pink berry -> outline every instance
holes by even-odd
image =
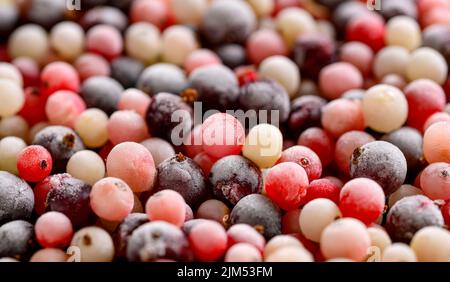
[[[423,148],[425,159],[430,163],[441,162],[445,162],[450,163],[450,152],[449,148],[450,140],[450,122],[441,121],[434,124],[429,127],[426,131],[423,138]]]
[[[35,225],[35,230],[36,238],[38,242],[42,247],[47,248],[61,248],[67,246],[70,242],[72,238],[73,232],[72,224],[70,220],[67,216],[62,213],[58,212],[47,212],[39,217]]]
[[[362,109],[361,103],[357,101],[352,101],[344,99],[338,99],[329,103],[323,107],[322,112],[322,119],[321,119],[323,127],[326,131],[330,133],[333,137],[337,138],[347,132],[354,130],[359,130],[361,131],[365,129],[365,125],[364,116]]]
[[[69,257],[63,250],[55,248],[44,248],[46,249],[41,249],[33,254],[34,255],[30,258],[30,262],[65,262],[67,261]]]
[[[70,91],[65,90],[61,90],[53,93],[48,99],[46,103],[45,109],[46,113],[48,119],[52,124],[61,125],[73,128],[76,120],[81,113],[86,109],[86,105],[84,101],[77,93]]]
[[[302,166],[292,162],[284,162],[278,164],[271,168],[265,178],[265,189],[267,196],[277,204],[281,208],[288,211],[298,208],[301,202],[303,197],[305,197],[309,184],[308,177]]]
[[[357,41],[353,41],[343,44],[340,50],[340,57],[341,61],[349,63],[355,66],[364,76],[368,76],[371,73],[374,56],[372,49],[365,44]]]
[[[319,178],[322,173],[322,165],[320,160],[316,153],[310,149],[304,146],[297,145],[289,148],[283,151],[282,154],[277,163],[289,162],[293,162],[298,164],[303,167],[307,174],[309,181],[312,181]]]
[[[285,44],[281,36],[276,32],[269,29],[262,29],[255,32],[248,38],[247,43],[247,53],[251,62],[257,65],[267,58],[272,56],[279,55],[287,55],[287,49]]]
[[[260,251],[256,248],[250,244],[246,243],[239,243],[229,248],[225,256],[224,261],[227,262],[261,262],[262,260],[262,256]]]
[[[240,154],[245,140],[245,132],[241,123],[234,117],[225,113],[218,113],[209,117],[203,122],[202,129],[203,150],[208,154],[218,159],[230,155],[235,155]]]
[[[82,81],[94,76],[109,76],[111,72],[110,67],[108,61],[99,55],[91,53],[81,55],[75,62],[74,65]]]
[[[378,218],[383,212],[385,204],[385,195],[380,185],[371,179],[363,178],[356,178],[346,183],[342,189],[340,195],[339,207],[344,217],[352,217],[360,220],[366,224],[374,223]]]
[[[446,103],[446,96],[441,86],[431,80],[425,79],[420,79],[412,82],[404,89],[404,92],[408,102],[408,119],[407,121],[408,125],[417,129],[422,130],[427,119],[433,114],[444,110]]]
[[[151,98],[143,92],[137,89],[126,89],[128,90],[124,91],[119,101],[118,105],[118,109],[121,110],[133,110],[144,118],[145,118],[146,112],[151,101]]]
[[[371,245],[371,240],[366,227],[363,223],[356,219],[352,218],[343,218],[335,221],[326,227],[321,234],[320,243],[320,249],[325,259],[342,258],[350,259],[354,261],[363,261],[367,256],[367,251]]]
[[[103,219],[111,221],[121,221],[131,213],[134,205],[134,196],[132,191],[126,183],[120,179],[112,177],[107,177],[96,182],[92,188],[90,195],[90,204],[92,209],[96,215]]]
[[[435,113],[428,118],[425,123],[423,129],[424,132],[432,125],[438,122],[444,121],[446,122],[450,122],[450,114],[449,114],[445,112],[439,112]]]
[[[107,158],[106,162],[107,172],[108,176],[120,178],[126,182],[134,192],[142,192],[150,190],[153,186],[156,173],[155,163],[151,154],[143,145],[132,142],[125,142],[117,145],[112,149]]]
[[[186,204],[183,197],[176,191],[167,189],[156,193],[148,199],[145,209],[147,214],[150,221],[155,221],[160,220],[168,222],[180,227],[182,226],[185,221],[186,215]]]
[[[315,128],[310,128],[304,131],[300,136],[298,140],[298,145],[306,146],[314,151],[319,157],[323,166],[325,167],[329,165],[333,161],[334,151],[335,144],[333,138],[325,131],[323,129],[314,127]]]
[[[437,162],[429,165],[424,169],[420,177],[420,186],[426,196],[433,200],[450,200],[450,164],[442,162]]]
[[[91,52],[102,55],[104,57],[108,60],[112,60],[118,57],[122,53],[123,49],[123,41],[122,37],[120,33],[117,29],[113,27],[108,25],[101,24],[93,27],[87,32],[86,39],[86,47],[89,52]]]
[[[235,224],[227,230],[228,244],[228,248],[236,244],[241,243],[247,243],[252,245],[256,248],[261,252],[263,251],[266,243],[265,238],[253,227],[249,225],[245,224]]]
[[[204,221],[194,226],[191,230],[188,237],[191,248],[196,258],[202,261],[216,261],[224,255],[227,248],[227,235],[223,226],[216,222],[212,221]]]
[[[109,139],[112,144],[117,144],[128,141],[137,142],[141,142],[149,137],[148,132],[147,126],[142,116],[137,113],[133,111],[127,110],[117,111],[112,114],[108,122],[108,133]]]
[[[362,88],[363,84],[363,79],[361,74],[358,69],[354,66],[348,63],[343,62],[339,62],[327,66],[322,69],[319,75],[319,85],[324,97],[329,99],[333,99],[340,98],[342,94],[349,90]]]
[[[148,22],[153,24],[160,29],[165,28],[168,24],[170,11],[168,6],[167,1],[159,0],[138,0],[134,1],[130,9],[130,18],[132,22]]]
[[[43,90],[46,96],[50,95],[56,91],[61,90],[67,90],[75,92],[79,92],[80,84],[78,74],[74,68],[70,64],[63,62],[56,62],[48,64],[42,71],[41,74],[41,82],[43,86]]]
[[[194,70],[203,66],[219,64],[221,64],[221,59],[213,52],[207,49],[199,49],[194,51],[189,55],[184,63],[184,67],[185,71],[189,74],[193,72]]]

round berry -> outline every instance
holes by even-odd
[[[50,154],[44,147],[37,145],[33,145],[25,148],[18,156],[17,162],[17,166],[19,173],[20,177],[27,181],[32,182],[38,182],[42,180],[47,177],[50,173],[52,169],[52,158]]]

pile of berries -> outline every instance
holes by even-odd
[[[140,261],[310,262],[315,261],[450,261],[450,37],[450,0],[381,0],[381,10],[360,0],[88,0],[74,1],[56,0],[3,0],[0,7],[0,261],[81,261],[85,262]]]

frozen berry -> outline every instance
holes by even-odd
[[[147,214],[150,221],[156,221],[158,220],[165,221],[177,226],[182,226],[185,221],[186,213],[186,204],[182,196],[177,192],[173,190],[162,190],[152,195],[147,201],[145,209]]]
[[[35,145],[25,148],[19,155],[17,161],[17,165],[20,177],[27,181],[34,182],[38,182],[42,180],[49,175],[52,169],[52,158],[50,154],[44,147]]]
[[[165,63],[158,63],[148,67],[141,73],[137,82],[137,88],[151,96],[155,96],[157,94],[162,92],[166,92],[176,94],[180,94],[187,86],[188,82],[186,76],[182,70],[178,67],[174,65]]]
[[[322,68],[332,63],[334,59],[336,48],[334,43],[328,38],[318,33],[310,33],[299,37],[295,43],[294,51],[294,55],[295,61],[299,67],[302,74],[309,78],[314,79],[318,78]]]
[[[339,207],[344,217],[352,217],[361,220],[363,223],[368,224],[372,223],[377,220],[379,216],[381,216],[384,210],[385,198],[383,190],[377,182],[366,178],[356,178],[346,183],[340,193]]]
[[[246,2],[236,1],[217,1],[210,6],[204,15],[201,28],[204,36],[209,43],[216,45],[227,43],[243,43],[254,29],[256,26],[256,17],[250,6]]]
[[[406,177],[407,167],[407,162],[402,152],[396,146],[384,141],[373,141],[375,142],[368,143],[356,149],[353,153],[350,165],[350,174],[352,178],[363,177],[369,178],[379,183],[387,196],[394,192],[404,183]]]
[[[417,169],[417,166],[423,162],[423,140],[422,136],[419,131],[415,129],[407,127],[403,127],[383,136],[382,140],[390,143],[398,147],[402,152],[406,159],[409,170]]]
[[[262,189],[262,175],[260,170],[254,163],[242,156],[227,156],[217,161],[213,166],[210,172],[209,177],[214,193],[220,198],[224,198],[234,205],[242,198],[250,194],[256,193],[260,193]]]
[[[421,195],[417,195],[404,198],[398,201],[390,210],[387,216],[386,229],[394,241],[400,241],[408,243],[413,237],[416,232],[425,227],[430,226],[442,226],[444,223],[443,217],[438,207],[428,198]]]
[[[226,204],[218,200],[214,199],[209,199],[201,204],[198,208],[196,214],[196,218],[201,219],[208,219],[216,221],[222,224],[226,227],[229,223],[230,210]]]
[[[0,224],[1,224],[18,219],[24,219],[26,220],[30,218],[35,203],[33,195],[33,191],[27,183],[21,179],[10,173],[4,171],[0,171]]]
[[[263,236],[253,227],[247,224],[236,224],[232,226],[227,230],[228,244],[228,248],[236,244],[243,243],[247,243],[252,245],[256,248],[261,252],[263,251],[266,242]]]
[[[182,195],[188,205],[194,208],[196,207],[206,200],[209,196],[209,191],[207,181],[201,170],[193,160],[182,155],[183,154],[177,154],[179,155],[166,160],[158,166],[155,187],[155,191],[158,191],[168,189],[174,190]]]
[[[73,237],[70,245],[79,248],[80,262],[111,262],[114,257],[114,247],[112,239],[108,232],[101,228],[94,226],[90,226],[81,229],[76,232]]]
[[[155,163],[151,154],[143,145],[133,142],[124,142],[115,146],[108,155],[106,162],[107,176],[119,178],[126,182],[133,192],[143,192],[151,190],[153,188],[156,175]],[[128,162],[122,162],[125,158]]]
[[[344,134],[338,139],[336,143],[335,154],[334,158],[338,168],[343,174],[344,172],[347,176],[350,172],[350,163],[351,157],[355,149],[365,144],[375,141],[375,139],[369,134],[365,132],[361,131],[351,131]]]
[[[140,261],[144,262],[153,261],[161,258],[178,260],[183,261],[189,261],[192,257],[189,247],[188,241],[182,231],[172,224],[161,221],[156,221],[154,222],[146,223],[134,230],[131,236],[128,240],[127,253],[127,259],[130,261]]]
[[[239,98],[239,106],[245,111],[253,110],[254,118],[258,118],[259,123],[269,123],[276,124],[285,122],[288,118],[290,110],[289,96],[285,89],[276,81],[268,79],[264,79],[255,82],[246,84],[241,88]],[[266,112],[265,120],[262,120],[261,112]],[[273,113],[277,113],[277,116],[272,116]]]
[[[113,113],[117,108],[118,103],[123,92],[123,87],[115,80],[111,78],[104,76],[94,76],[84,81],[80,90],[81,95],[85,101],[88,107],[94,107],[98,108],[102,110],[109,115]]]
[[[266,195],[281,208],[288,211],[298,208],[302,200],[306,195],[309,184],[307,173],[303,167],[293,162],[283,162],[276,165],[270,169],[264,180],[265,189]]]
[[[441,162],[439,163],[433,163],[427,166],[422,172],[420,178],[420,185],[425,195],[434,200],[450,200],[450,164]]]
[[[45,211],[55,211],[65,214],[71,221],[75,227],[85,226],[93,222],[93,214],[89,200],[89,195],[91,191],[91,186],[82,181],[75,178],[67,174],[60,174],[58,175],[53,175],[47,178],[42,182],[39,185],[44,187],[39,188],[35,187],[36,208],[38,209],[40,205],[44,205]],[[44,188],[46,184],[50,188]],[[48,193],[44,193],[46,189]],[[41,195],[42,192],[45,195]]]
[[[310,127],[316,127],[321,126],[321,119],[322,107],[326,105],[326,100],[317,96],[307,95],[306,96],[302,96],[292,101],[290,115],[288,121],[288,125],[290,130],[298,135],[306,129]]]
[[[116,59],[111,63],[111,76],[121,84],[125,88],[130,88],[135,87],[139,78],[141,74],[144,69],[144,65],[139,61],[132,58],[126,57],[120,57]]]
[[[71,222],[69,218],[63,214],[58,212],[47,212],[38,218],[36,222],[35,227],[36,238],[38,242],[42,247],[47,248],[59,248],[66,247],[70,242],[73,234],[73,230]]]
[[[190,87],[196,90],[198,95],[198,100],[202,101],[203,103],[204,110],[213,109],[223,111],[232,109],[238,98],[239,92],[238,82],[233,72],[227,67],[220,65],[213,65],[211,66],[206,66],[196,69],[189,77],[189,81]]]
[[[307,203],[315,199],[320,198],[325,198],[330,200],[337,204],[339,203],[339,200],[341,188],[336,184],[332,181],[326,178],[322,178],[311,181],[307,189],[306,196],[302,199],[302,203]]]
[[[234,117],[226,113],[218,113],[212,115],[205,120],[202,125],[202,149],[208,154],[218,159],[230,155],[236,155],[240,153],[245,140],[245,131],[240,121]]]
[[[14,220],[2,225],[0,228],[0,257],[13,257],[18,259],[22,259],[26,258],[31,255],[32,250],[35,248],[34,237],[34,230],[33,225],[28,222],[21,220]]]
[[[430,163],[439,162],[450,162],[449,139],[450,141],[450,122],[443,121],[434,124],[427,129],[424,135],[424,142],[423,147],[425,159]]]
[[[117,178],[109,177],[100,180],[94,184],[90,193],[90,204],[93,211],[96,215],[103,219],[111,221],[121,221],[129,215],[133,209],[134,201],[133,193],[129,186],[123,181]]]
[[[127,216],[117,228],[114,233],[113,236],[116,251],[115,255],[118,257],[126,257],[126,251],[129,239],[135,229],[149,221],[147,215],[143,213],[132,213]]]
[[[33,142],[33,145],[39,145],[43,147],[48,150],[52,157],[53,163],[53,172],[60,172],[65,171],[67,163],[71,156],[77,152],[84,149],[83,143],[76,133],[72,129],[62,126],[50,126],[45,128],[35,135]]]
[[[320,128],[314,127],[306,130],[301,134],[298,140],[298,145],[306,146],[311,149],[317,154],[320,159],[323,166],[325,167],[329,165],[333,161],[334,151],[335,144],[333,138],[327,132]]]
[[[149,131],[152,136],[159,137],[170,140],[180,146],[184,138],[189,132],[193,124],[193,112],[191,107],[186,103],[183,100],[180,96],[169,93],[162,92],[154,96],[147,110],[146,119]]]
[[[298,145],[287,149],[283,151],[283,152],[277,163],[292,162],[296,163],[303,167],[307,174],[309,181],[312,181],[319,178],[322,173],[322,165],[320,160],[316,153],[307,147]]]
[[[232,224],[245,223],[256,228],[261,231],[265,238],[270,238],[281,233],[281,213],[279,209],[271,200],[264,196],[259,194],[251,194],[241,199],[233,209],[230,216]]]
[[[223,226],[216,222],[207,220],[198,224],[193,226],[188,236],[190,248],[191,248],[196,258],[202,261],[215,261],[220,258],[224,255],[227,248],[227,235],[225,230]]]

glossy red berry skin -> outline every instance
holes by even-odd
[[[341,188],[330,180],[325,178],[321,178],[311,182],[307,190],[307,193],[305,197],[302,202],[303,205],[315,199],[321,198],[325,198],[330,200],[337,204],[339,203],[339,200]]]
[[[351,20],[347,27],[346,32],[346,37],[347,41],[358,41],[364,43],[370,47],[373,51],[377,52],[385,46],[385,24],[381,16],[377,14],[369,14],[357,17]]]
[[[328,134],[324,129],[313,127],[315,128],[310,128],[304,131],[300,136],[298,140],[298,145],[306,146],[313,150],[318,156],[320,158],[321,162],[324,167],[328,166],[333,160],[334,153],[335,143],[333,139],[330,134]]]
[[[446,104],[446,97],[444,92],[440,85],[428,79],[420,79],[409,84],[404,90],[405,95],[408,102],[408,117],[407,124],[421,131],[423,128],[426,121],[432,114],[443,111]]]
[[[67,63],[61,62],[55,62],[46,66],[42,71],[41,76],[41,80],[42,90],[44,91],[44,95],[48,96],[59,90],[69,90],[75,92],[79,92],[80,84],[79,76],[77,72],[73,66]]]
[[[27,87],[24,92],[25,94],[25,101],[24,105],[21,110],[18,114],[24,118],[27,122],[30,127],[37,123],[46,120],[46,111],[45,113],[46,97],[42,93],[40,89],[36,87]]]
[[[20,177],[25,180],[31,182],[37,182],[41,181],[49,175],[52,169],[52,158],[50,154],[44,147],[37,145],[33,145],[25,148],[19,155],[17,161],[17,166],[19,173]]]

